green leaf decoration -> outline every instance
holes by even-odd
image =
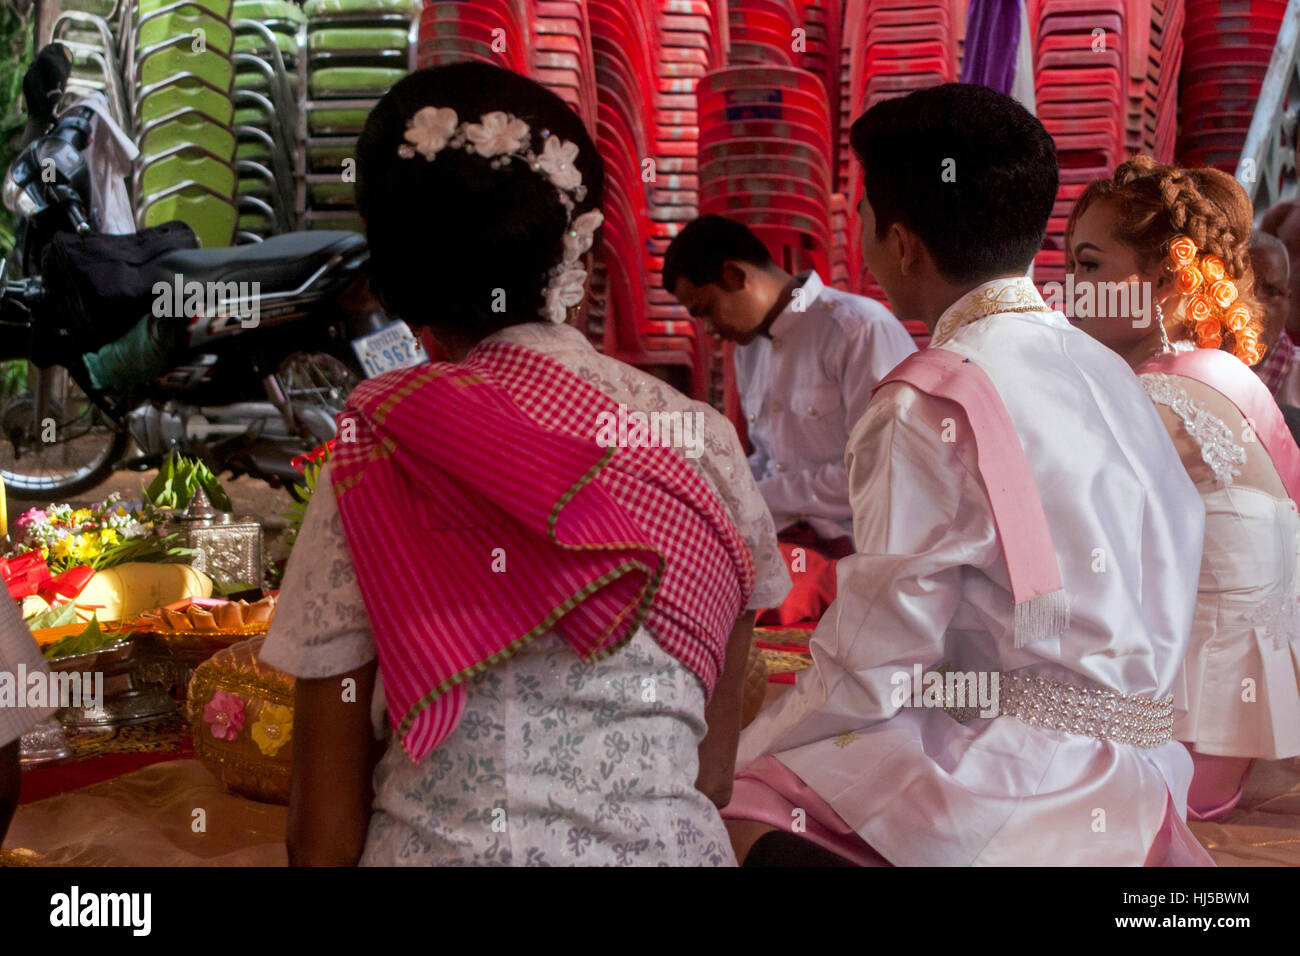
[[[55,605],[27,619],[27,624],[31,630],[35,630],[65,626],[76,623],[76,616],[75,603],[70,600],[64,603]]]
[[[43,648],[43,655],[47,660],[88,653],[112,644],[118,640],[120,635],[115,632],[106,633],[101,628],[95,614],[84,630],[77,634],[65,637]]]

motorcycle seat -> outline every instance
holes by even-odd
[[[294,290],[306,283],[320,268],[336,257],[355,259],[366,249],[365,236],[354,232],[318,230],[289,233],[271,237],[262,242],[221,248],[175,250],[152,262],[151,270],[180,275],[187,282],[260,282],[262,294]]]

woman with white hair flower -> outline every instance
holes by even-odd
[[[350,397],[335,450],[308,508],[262,657],[297,676],[289,850],[294,863],[555,865],[735,865],[719,811],[729,801],[753,609],[779,603],[790,584],[770,520],[731,424],[652,377],[596,352],[578,327],[600,214],[603,166],[583,123],[562,100],[526,78],[477,62],[413,73],[378,104],[358,145],[358,198],[371,246],[370,283],[389,312],[422,329],[451,360],[389,373],[364,383]],[[703,417],[702,456],[687,458],[683,447],[603,447],[596,441],[601,416],[622,407]],[[371,777],[375,734],[384,734],[383,754]]]

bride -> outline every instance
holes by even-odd
[[[1091,183],[1072,212],[1066,245],[1076,282],[1144,282],[1154,290],[1156,321],[1147,323],[1120,316],[1084,319],[1080,327],[1121,355],[1139,374],[1206,506],[1206,531],[1191,645],[1175,693],[1175,737],[1189,745],[1196,769],[1189,796],[1189,819],[1207,820],[1223,815],[1237,803],[1253,761],[1300,755],[1300,618],[1297,614],[1297,549],[1300,544],[1300,521],[1294,500],[1300,493],[1300,455],[1275,402],[1250,367],[1261,361],[1262,310],[1254,300],[1249,250],[1253,209],[1234,178],[1210,168],[1184,170],[1139,157],[1118,167],[1112,179]]]

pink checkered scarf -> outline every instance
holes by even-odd
[[[1263,361],[1254,367],[1254,370],[1271,394],[1275,395],[1285,380],[1289,367],[1295,359],[1296,346],[1284,331],[1269,349]]]
[[[462,364],[433,363],[387,374],[356,387],[340,417],[340,434],[356,440],[340,441],[333,454],[333,488],[373,631],[391,721],[411,759],[419,761],[449,736],[464,710],[465,681],[550,629],[558,632],[584,660],[610,655],[644,624],[658,643],[702,680],[709,696],[721,672],[730,628],[752,593],[755,572],[748,548],[707,482],[671,447],[600,448],[595,441],[601,411],[617,414],[618,404],[552,360],[526,347],[495,343],[476,348]]]

